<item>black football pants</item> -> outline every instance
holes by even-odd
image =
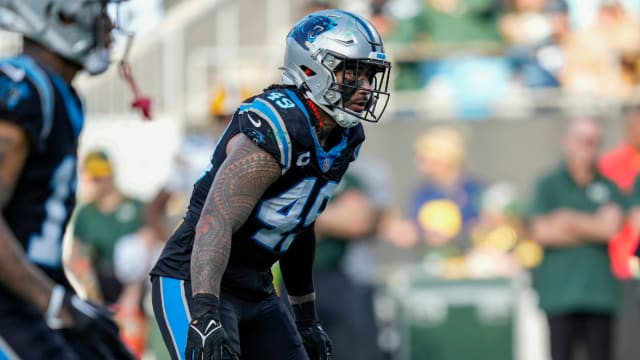
[[[220,300],[220,319],[232,349],[242,360],[308,360],[299,334],[291,317],[276,294],[261,300],[255,301],[244,300],[223,291]],[[155,317],[173,360],[184,359],[188,326],[190,317],[189,306],[191,299],[191,282],[165,277],[152,276],[152,299]]]

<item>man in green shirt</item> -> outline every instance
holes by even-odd
[[[590,360],[611,360],[612,320],[618,301],[618,285],[611,271],[607,247],[608,240],[619,230],[623,219],[624,199],[615,184],[601,175],[595,166],[601,139],[601,132],[598,124],[591,119],[575,119],[569,124],[563,143],[565,161],[561,166],[542,177],[537,183],[530,210],[530,228],[532,237],[545,248],[544,259],[534,273],[534,284],[539,296],[540,306],[548,318],[550,334],[552,360],[576,359],[574,349],[579,342],[585,345]]]
[[[85,158],[82,171],[88,182],[87,186],[91,192],[91,201],[79,207],[74,217],[73,228],[73,248],[71,261],[77,265],[84,258],[88,258],[90,264],[87,273],[95,272],[97,284],[93,284],[87,280],[86,273],[76,274],[87,290],[89,298],[95,301],[109,305],[119,303],[124,284],[116,276],[114,266],[114,251],[117,241],[124,236],[135,233],[143,227],[143,204],[140,200],[130,198],[122,194],[115,185],[112,163],[103,151],[92,151]]]
[[[144,203],[121,193],[115,182],[113,164],[105,152],[97,150],[87,154],[82,165],[82,174],[85,179],[84,188],[87,203],[77,208],[73,222],[73,238],[68,265],[90,300],[112,307],[116,310],[116,317],[122,325],[121,336],[138,357],[144,351],[146,332],[145,327],[146,319],[141,307],[146,288],[147,277],[154,238],[152,231],[144,226],[143,212]]]

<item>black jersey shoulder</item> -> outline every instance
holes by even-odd
[[[32,145],[39,150],[43,150],[44,144],[51,131],[53,121],[55,100],[53,86],[47,73],[28,57],[24,56],[20,56],[11,58],[0,60],[0,119],[14,123],[25,131]]]
[[[291,167],[294,143],[301,143],[308,146],[312,146],[312,141],[307,137],[311,127],[308,113],[298,95],[293,91],[285,87],[281,88],[269,88],[264,92],[245,101],[240,107],[236,115],[240,131],[246,135],[255,143],[270,153],[279,161],[284,173]]]
[[[313,118],[301,95],[294,89],[285,86],[270,88],[243,103],[236,114],[239,130],[249,137],[255,143],[271,154],[279,161],[283,173],[301,164],[306,165],[310,159],[312,164],[316,164],[321,173],[334,177],[342,174],[348,163],[356,159],[360,144],[365,140],[364,131],[361,124],[349,129],[342,129],[341,138],[332,149],[324,150],[320,145],[313,126]]]

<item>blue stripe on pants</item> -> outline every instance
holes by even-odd
[[[13,360],[18,359],[18,358],[10,347],[1,336],[0,338],[0,360]]]
[[[171,334],[174,348],[180,359],[184,359],[184,353],[186,348],[187,332],[190,320],[188,306],[183,287],[184,281],[176,279],[164,277],[160,277],[162,302],[163,306],[165,320]]]

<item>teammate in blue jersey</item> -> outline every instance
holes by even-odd
[[[131,359],[131,355],[120,340],[117,327],[107,310],[81,300],[73,291],[63,272],[62,257],[62,242],[64,230],[75,203],[77,146],[84,116],[81,100],[70,84],[77,72],[83,69],[92,74],[99,74],[109,67],[109,47],[113,24],[106,14],[107,0],[0,0],[0,28],[21,33],[24,37],[23,55],[0,60],[0,204],[2,211],[0,218],[0,359]]]
[[[262,93],[244,101],[236,112],[215,149],[209,169],[195,184],[186,215],[169,240],[152,272],[152,290],[154,310],[165,341],[174,359],[333,359],[331,342],[318,322],[315,310],[312,270],[315,243],[314,224],[350,163],[355,160],[365,135],[360,120],[376,122],[380,119],[389,97],[387,90],[390,66],[379,34],[368,21],[352,13],[335,10],[325,10],[308,15],[296,23],[286,38],[286,52],[282,72],[283,84],[271,86]],[[295,323],[274,291],[270,268],[278,259],[295,316]]]

